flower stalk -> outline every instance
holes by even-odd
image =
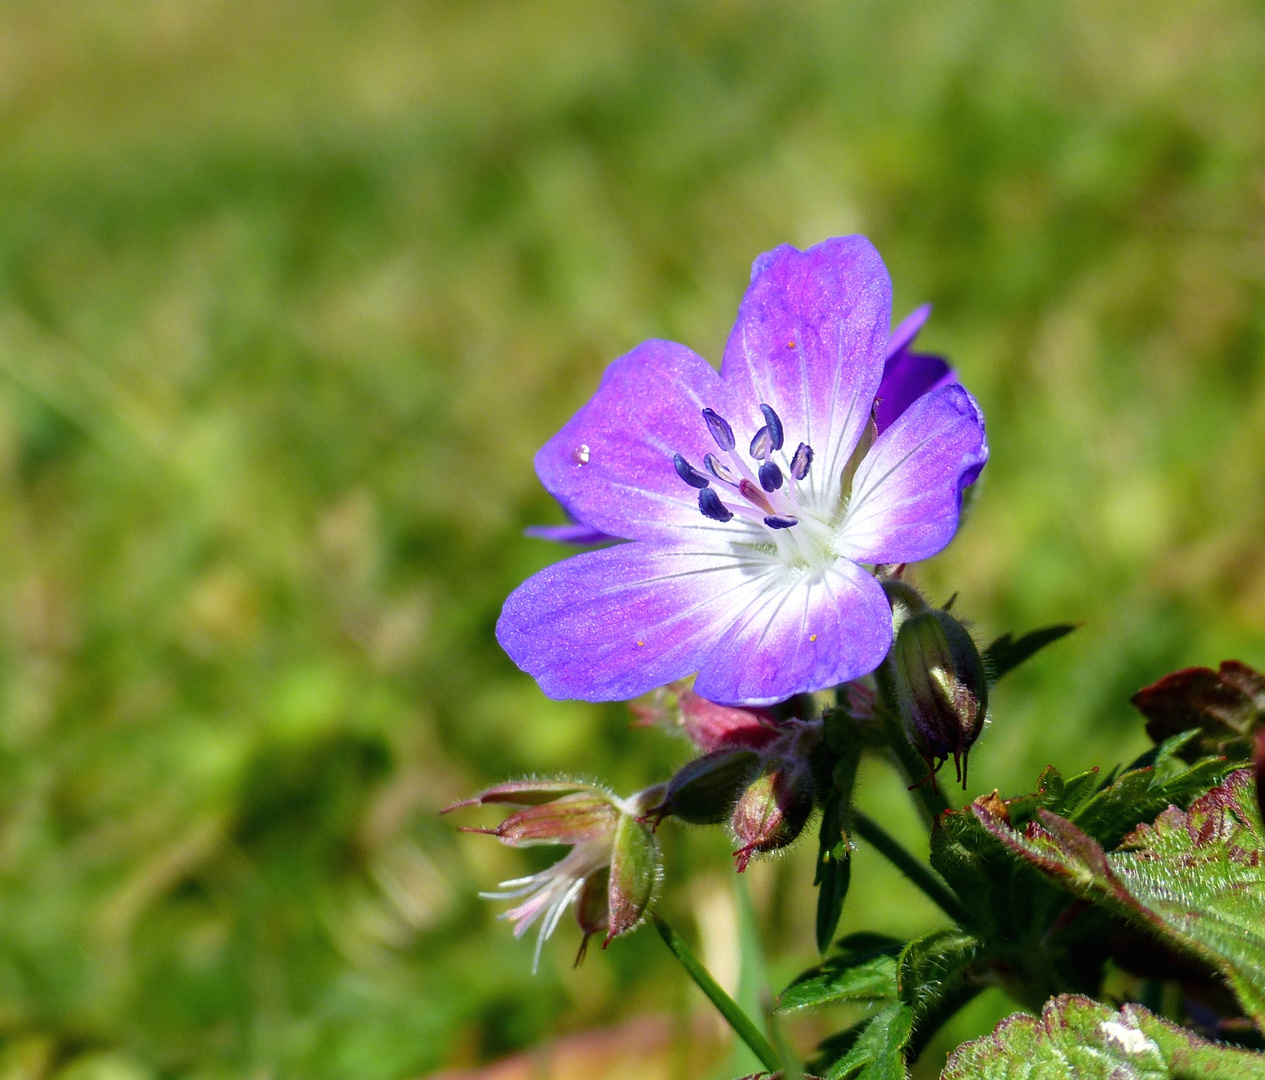
[[[734,1031],[770,1072],[778,1072],[783,1066],[781,1057],[756,1024],[715,980],[685,942],[659,914],[653,914],[653,921],[665,944],[698,987],[713,1004]]]
[[[852,817],[855,832],[883,855],[946,914],[961,926],[969,925],[970,918],[961,902],[946,883],[926,865],[915,857],[875,821],[860,811],[854,810]]]

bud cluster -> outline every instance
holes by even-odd
[[[739,872],[744,871],[752,856],[785,848],[795,841],[813,812],[816,791],[811,756],[821,742],[821,725],[792,720],[776,728],[755,717],[752,710],[729,707],[732,732],[714,740],[722,744],[683,766],[668,783],[661,802],[649,812],[656,826],[664,817],[673,816],[692,824],[718,824],[727,820],[740,847],[733,854]],[[750,735],[757,731],[770,737],[760,737],[758,748],[752,748]],[[725,745],[731,737],[737,744]]]
[[[898,710],[906,738],[927,764],[929,780],[950,756],[954,759],[959,780],[965,783],[967,755],[985,724],[989,685],[982,659],[968,631],[946,610],[931,608],[913,587],[893,576],[882,581],[892,607],[894,643],[882,670],[838,688],[837,705],[816,718],[780,718],[769,709],[719,705],[702,698],[683,682],[667,685],[631,708],[638,721],[685,734],[701,753],[665,782],[624,800],[591,783],[563,780],[525,780],[501,784],[448,808],[500,804],[517,808],[495,827],[466,830],[486,833],[511,846],[566,845],[572,850],[541,873],[501,883],[501,891],[483,896],[520,902],[505,913],[519,937],[539,921],[536,955],[570,907],[583,936],[576,962],[582,959],[591,936],[602,935],[603,945],[637,927],[645,917],[661,880],[661,859],[654,831],[668,816],[696,826],[727,823],[738,845],[732,854],[740,874],[756,856],[785,849],[797,840],[820,802],[826,807],[829,858],[847,860],[847,808],[853,779],[841,783],[838,769],[846,758],[854,778],[861,745],[883,745],[883,733]]]

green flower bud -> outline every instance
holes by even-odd
[[[984,726],[988,703],[988,685],[983,663],[971,636],[954,617],[942,610],[930,609],[908,615],[901,625],[891,654],[902,722],[907,736],[934,773],[949,756],[954,758],[958,780],[965,785],[967,754]]]
[[[733,748],[713,751],[685,764],[670,780],[661,803],[650,811],[656,826],[664,817],[673,816],[692,824],[704,825],[721,823],[729,817],[740,794],[759,766],[760,756],[751,749]]]
[[[803,759],[776,757],[766,763],[758,775],[746,788],[734,808],[730,822],[735,836],[742,845],[734,854],[738,872],[743,872],[754,854],[777,850],[794,843],[813,811],[815,787],[811,766]]]
[[[613,939],[634,929],[640,924],[654,897],[661,876],[658,843],[648,828],[630,815],[622,815],[616,830],[609,869],[607,933],[603,943],[604,948]]]
[[[656,785],[624,800],[603,789],[581,782],[554,779],[509,781],[447,807],[449,811],[472,806],[505,804],[520,807],[495,828],[468,827],[461,830],[488,834],[515,848],[546,844],[569,846],[571,850],[553,865],[531,875],[502,882],[500,891],[480,894],[486,898],[519,901],[503,916],[515,923],[515,936],[521,936],[534,924],[540,923],[533,969],[538,966],[544,942],[550,937],[566,909],[574,903],[576,919],[584,936],[575,963],[582,961],[590,935],[604,934],[604,945],[639,926],[653,898],[661,876],[659,849],[649,827],[642,822],[649,808],[663,801],[668,785]]]

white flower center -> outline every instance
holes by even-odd
[[[810,445],[800,442],[792,454],[786,451],[782,421],[768,404],[759,406],[766,422],[755,434],[747,451],[753,465],[738,450],[737,440],[729,423],[712,409],[704,409],[702,415],[722,455],[707,453],[703,463],[706,472],[695,468],[681,454],[674,455],[674,467],[683,481],[698,490],[699,511],[707,518],[722,523],[733,522],[737,528],[734,543],[773,554],[787,568],[823,570],[838,559],[835,543],[855,469],[872,441],[872,432],[868,429],[845,469],[831,506],[815,506],[810,485],[804,482],[813,464],[814,452]]]

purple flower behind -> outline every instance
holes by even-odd
[[[523,533],[530,537],[578,546],[595,546],[609,543],[619,539],[583,524],[573,522],[569,524],[528,526]]]
[[[877,433],[881,434],[920,397],[935,390],[958,382],[956,373],[941,356],[911,352],[912,343],[931,313],[931,304],[924,304],[912,312],[892,331],[888,342],[887,357],[874,411]]]
[[[876,250],[862,236],[832,239],[803,252],[786,245],[758,258],[718,373],[692,351],[671,342],[649,341],[610,365],[594,397],[536,456],[537,471],[546,487],[577,521],[602,534],[631,541],[562,561],[528,580],[507,599],[497,630],[501,645],[551,696],[603,700],[629,699],[696,671],[697,693],[719,703],[766,704],[847,681],[875,669],[891,645],[891,617],[886,598],[867,566],[917,561],[939,552],[956,532],[963,489],[988,459],[983,417],[973,398],[955,381],[920,395],[880,431],[872,416],[887,366],[893,402],[915,379],[902,374],[922,311],[902,324],[889,362],[890,280]]]

